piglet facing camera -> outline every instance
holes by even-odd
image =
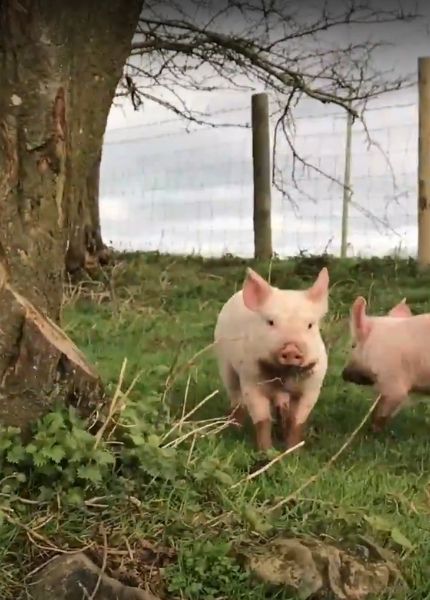
[[[326,268],[322,269],[312,286],[305,290],[290,290],[274,287],[252,269],[248,268],[242,289],[233,295],[224,305],[219,313],[214,333],[216,354],[221,378],[228,394],[235,417],[240,425],[248,413],[255,427],[257,448],[264,451],[272,446],[272,409],[276,408],[281,414],[283,437],[286,447],[292,447],[301,441],[303,427],[319,396],[327,368],[327,354],[320,332],[320,322],[328,310],[328,296],[329,276]]]

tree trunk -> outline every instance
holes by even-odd
[[[107,251],[102,241],[98,199],[100,166],[104,132],[112,101],[126,60],[130,52],[131,38],[138,19],[140,1],[117,0],[113,3],[106,3],[108,7],[100,15],[100,10],[89,9],[85,25],[85,53],[78,52],[71,66],[73,78],[80,83],[71,89],[70,96],[71,106],[78,109],[74,128],[70,135],[72,146],[79,148],[66,192],[68,207],[69,236],[66,260],[66,267],[69,273],[73,273],[83,268],[88,268],[105,259]],[[80,23],[75,21],[75,45],[81,45],[83,38]],[[128,35],[123,35],[125,27]]]
[[[141,0],[113,0],[101,3],[42,0],[0,0],[0,346],[0,423],[24,426],[47,411],[55,400],[79,402],[85,411],[92,410],[102,397],[98,375],[80,352],[57,326],[60,313],[66,251],[69,255],[79,234],[78,217],[86,208],[86,200],[90,194],[89,174],[98,168],[105,124],[117,82],[128,54],[141,7]]]
[[[75,209],[70,218],[70,234],[66,257],[66,270],[71,276],[78,275],[84,270],[91,270],[108,262],[109,252],[102,239],[99,206],[99,183],[101,156],[102,148],[100,148],[98,155],[88,166],[89,170],[86,177],[83,176],[79,182],[81,186],[78,198],[73,198],[74,194],[79,188],[75,187],[71,192],[71,204]]]

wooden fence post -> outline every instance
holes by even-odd
[[[418,63],[419,119],[418,128],[419,132],[418,149],[418,247],[417,258],[419,267],[426,267],[430,265],[430,57],[418,57]]]
[[[268,259],[272,257],[271,203],[271,172],[270,139],[269,108],[268,95],[264,93],[252,94],[252,131],[254,202],[253,222],[254,226],[254,257],[258,259]]]

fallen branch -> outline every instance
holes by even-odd
[[[251,480],[265,472],[275,464],[281,460],[286,456],[304,445],[305,441],[301,441],[301,442],[294,446],[289,448],[256,471],[250,474],[238,482],[231,486],[231,490]]]
[[[344,451],[348,447],[365,424],[371,414],[379,401],[381,396],[379,395],[375,400],[359,424],[340,448],[319,471],[311,477],[300,486],[291,494],[286,497],[270,508],[267,511],[272,512],[283,506],[292,500],[311,484],[318,480],[324,472],[328,470]]]

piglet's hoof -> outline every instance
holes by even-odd
[[[372,420],[371,425],[371,429],[374,434],[378,434],[382,433],[385,428],[386,423],[388,418],[384,417],[376,417]]]
[[[290,429],[286,435],[284,443],[286,449],[290,449],[296,446],[301,442],[302,442],[304,438],[303,433],[303,428],[297,426]]]
[[[272,441],[271,430],[271,425],[272,425],[270,420],[266,420],[255,423],[256,445],[256,449],[261,452],[265,452],[271,449],[273,445]]]
[[[300,439],[299,440],[289,443],[285,445],[285,450],[289,450],[295,447],[303,441],[304,440]],[[301,446],[300,448],[297,448],[297,451],[301,450]]]

